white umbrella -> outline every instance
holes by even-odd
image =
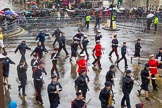
[[[125,10],[125,8],[121,7],[118,9],[121,11]]]
[[[114,6],[113,10],[117,10]],[[112,10],[112,8],[107,9],[110,10]]]
[[[151,13],[147,15],[147,18],[150,18],[154,17],[154,14]]]

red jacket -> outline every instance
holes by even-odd
[[[87,70],[87,60],[83,59],[79,59],[81,60],[78,60],[77,65],[78,63],[78,70],[77,71],[80,75],[81,70],[84,69],[85,69],[87,73],[88,68]]]
[[[95,56],[97,56],[97,57],[102,55],[102,47],[100,43],[96,44],[94,49],[95,51]]]
[[[150,66],[150,70],[151,74],[155,75],[156,73],[157,75],[157,71],[158,65],[159,65],[157,60],[151,60],[151,58],[148,62],[148,63]]]

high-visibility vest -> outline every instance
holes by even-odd
[[[86,16],[86,21],[90,21],[90,16],[88,16],[90,15]]]
[[[154,24],[158,24],[158,17],[155,17],[154,20]]]
[[[0,40],[3,40],[3,35],[4,34],[0,33]]]
[[[114,14],[112,17],[112,21],[116,20],[115,19]]]

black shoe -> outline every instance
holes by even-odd
[[[8,89],[11,89],[11,85],[8,85]]]
[[[110,58],[113,56],[109,55],[109,59]]]
[[[102,70],[101,66],[99,69]]]
[[[128,65],[126,65],[125,68],[128,68]]]
[[[148,100],[146,101],[151,101],[148,97],[144,99]]]
[[[94,63],[92,63],[95,68],[96,64]]]
[[[141,91],[139,90],[137,90],[139,94],[140,95],[141,95]]]
[[[18,86],[18,90],[20,93],[21,86]]]
[[[125,105],[121,105],[122,108],[127,106]]]
[[[131,58],[131,65],[132,63],[132,56]]]
[[[23,93],[23,96],[26,96],[26,93]]]
[[[3,85],[7,85],[4,81]]]

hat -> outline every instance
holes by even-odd
[[[42,29],[39,30],[40,32],[44,30]]]
[[[147,63],[145,65],[146,68],[151,66]]]
[[[78,96],[82,94],[82,93],[78,91],[76,94],[76,96]]]
[[[79,28],[78,31],[79,32],[82,30]]]
[[[79,57],[84,57],[86,55],[83,53],[79,55],[81,56]]]
[[[141,39],[137,39],[137,41],[141,41]]]
[[[85,38],[89,37],[87,36],[89,35],[84,35]]]
[[[98,33],[101,33],[101,30],[98,30]]]
[[[161,50],[162,50],[162,46],[161,48],[158,49]]]
[[[81,69],[80,73],[83,73],[87,71],[85,69]]]
[[[106,81],[105,84],[105,86],[112,86],[112,83],[108,81]]]
[[[154,54],[151,54],[149,57],[152,58],[150,57],[154,57]]]
[[[57,78],[57,76],[56,75],[52,75],[51,78],[52,79]]]
[[[115,33],[114,38],[118,36],[116,35]]]
[[[127,70],[126,73],[127,74],[131,73],[132,71],[131,70]]]
[[[111,69],[115,68],[115,65],[111,65],[110,68]]]
[[[101,41],[99,40],[96,41],[97,43]]]
[[[126,42],[123,42],[123,44],[126,44]]]

